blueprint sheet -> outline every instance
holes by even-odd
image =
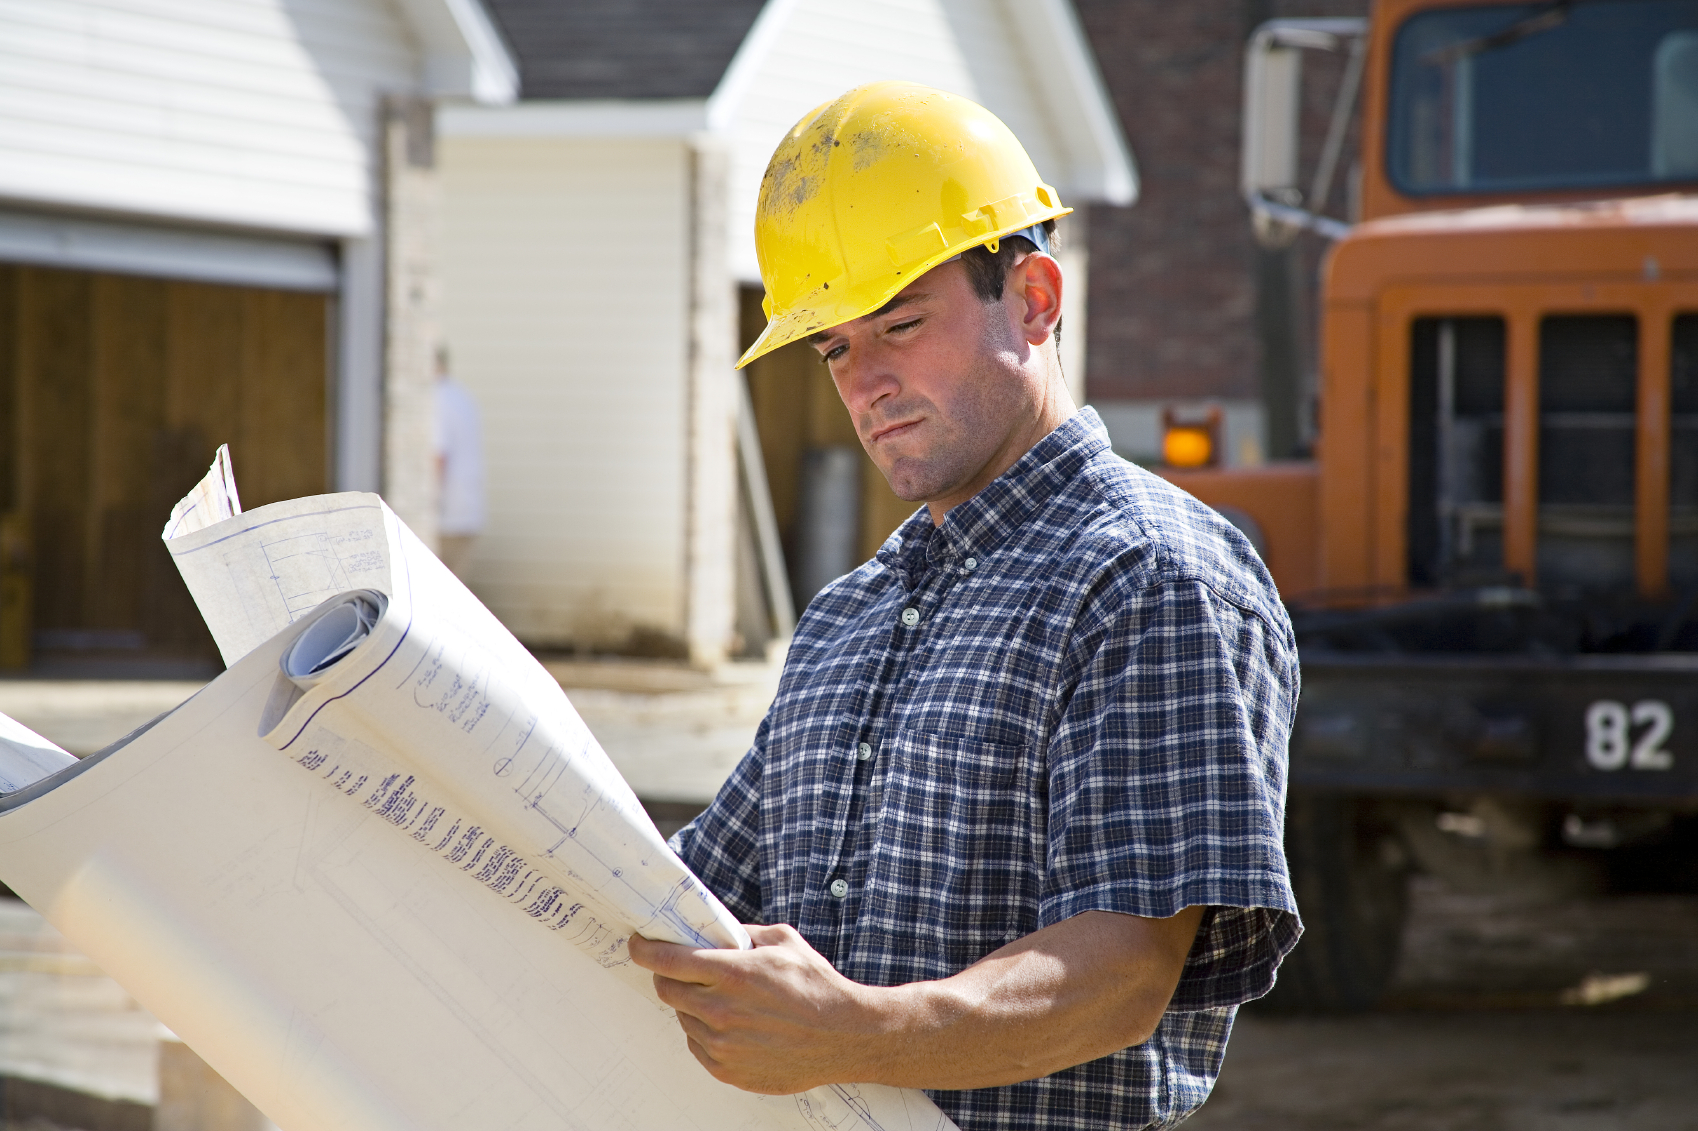
[[[795,1131],[944,1131],[953,1126],[921,1092],[846,1084],[791,1097],[759,1097],[716,1082],[691,1058],[674,1018],[624,950],[631,932],[699,945],[748,946],[746,933],[663,842],[555,682],[374,495],[351,493],[296,500],[202,525],[180,513],[169,545],[231,668],[196,696],[128,742],[0,799],[0,876],[286,1131],[497,1128],[788,1129]],[[11,749],[50,769],[51,743],[8,732]]]

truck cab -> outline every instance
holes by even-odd
[[[1466,888],[1691,887],[1673,846],[1695,840],[1698,805],[1698,3],[1694,0],[1528,3],[1381,0],[1369,21],[1275,21],[1257,30],[1246,55],[1245,191],[1260,239],[1279,242],[1307,228],[1329,239],[1319,294],[1318,432],[1312,461],[1261,468],[1167,472],[1178,484],[1254,526],[1292,616],[1303,660],[1303,694],[1292,742],[1287,848],[1309,934],[1281,976],[1287,1004],[1358,1008],[1378,1001],[1395,965],[1406,871],[1418,867]],[[1296,112],[1303,51],[1346,53],[1344,94],[1361,87],[1354,216],[1339,219],[1306,210],[1296,168]],[[1340,164],[1345,110],[1336,114],[1319,160]]]

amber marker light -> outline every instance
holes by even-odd
[[[1164,463],[1171,467],[1183,469],[1192,469],[1210,466],[1213,454],[1213,442],[1210,430],[1206,426],[1186,425],[1172,425],[1167,428],[1163,436],[1162,455]]]

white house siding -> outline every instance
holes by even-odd
[[[456,374],[478,399],[483,410],[490,496],[490,522],[475,548],[470,580],[475,592],[526,642],[628,645],[633,630],[655,630],[677,639],[683,634],[685,558],[689,161],[684,141],[449,136],[438,142],[444,186],[444,310]]]
[[[0,0],[0,198],[335,236],[364,236],[372,230],[372,155],[379,92],[416,90],[420,66],[413,38],[388,0]]]
[[[838,0],[796,0],[777,11],[783,19],[752,74],[739,76],[735,89],[726,88],[732,104],[714,107],[735,145],[731,184],[732,269],[741,280],[753,283],[759,279],[752,235],[756,202],[766,163],[785,131],[807,112],[856,85],[890,78],[914,81],[972,98],[998,115],[1021,140],[1041,174],[1065,192],[1064,163],[1056,149],[1045,103],[1027,71],[1016,30],[997,0],[861,0],[850,6]]]

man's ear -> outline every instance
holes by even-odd
[[[1035,347],[1050,340],[1061,317],[1063,280],[1059,264],[1053,257],[1033,251],[1017,263],[1010,272],[1004,288],[1017,305],[1014,312],[1019,319],[1027,342]]]

